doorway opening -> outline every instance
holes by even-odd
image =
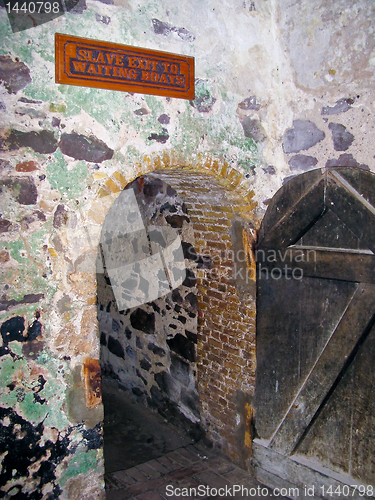
[[[101,344],[101,363],[104,379],[116,381],[130,396],[167,418],[183,421],[185,436],[196,441],[205,437],[233,459],[242,463],[243,456],[249,453],[248,400],[254,388],[255,370],[255,328],[254,271],[251,253],[251,231],[254,205],[247,198],[239,196],[226,178],[227,189],[218,178],[203,172],[188,172],[180,167],[145,174],[126,186],[108,213],[103,226],[98,263],[98,314]],[[156,255],[161,254],[160,261],[154,260],[150,279],[141,274],[146,267],[138,263]],[[120,241],[114,241],[113,235],[118,231],[118,223],[131,213],[133,218],[122,232]],[[124,263],[124,256],[131,272],[126,278],[114,271]],[[137,225],[137,216],[132,212],[137,212],[143,225]],[[104,386],[104,406],[106,415],[106,399]],[[128,248],[127,256],[121,248]],[[169,266],[173,254],[173,267]],[[124,235],[131,232],[131,238]]]
[[[197,300],[196,269],[201,265],[194,249],[194,234],[185,204],[173,188],[157,176],[149,175],[138,178],[127,186],[117,199],[104,224],[100,253],[102,272],[98,274],[98,314],[101,348],[101,363],[105,412],[105,430],[107,437],[105,456],[107,470],[111,471],[119,467],[127,468],[202,438],[204,434],[200,424],[199,397],[197,387]],[[147,412],[146,407],[159,413],[163,418]],[[167,428],[165,419],[173,426]],[[117,439],[121,432],[123,439]]]

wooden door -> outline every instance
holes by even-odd
[[[272,487],[297,487],[294,498],[375,498],[375,204],[375,175],[362,169],[341,167],[324,171],[318,169],[293,178],[273,197],[261,226],[256,250],[257,268],[257,363],[255,409],[255,438],[253,444],[253,460],[259,480]]]

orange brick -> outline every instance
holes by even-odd
[[[241,371],[241,367],[234,363],[230,361],[225,361],[225,367],[237,373]]]
[[[211,289],[210,288],[207,292],[207,294],[209,297],[213,297],[219,299],[219,300],[222,299],[222,293]]]
[[[223,348],[223,344],[215,339],[211,338],[209,339],[208,340],[208,344],[218,348],[218,349],[222,349]]]
[[[223,343],[227,343],[229,342],[229,338],[228,335],[220,333],[219,334],[219,338]]]

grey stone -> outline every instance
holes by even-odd
[[[205,93],[203,93],[195,98],[194,100],[190,101],[191,106],[197,109],[199,113],[200,112],[203,113],[207,113],[211,111],[216,101],[216,99],[212,96],[210,94],[207,90]]]
[[[163,401],[163,397],[161,391],[157,387],[153,385],[150,390],[150,393],[153,400],[154,401],[158,404],[161,404]]]
[[[179,387],[171,376],[168,372],[164,371],[165,372],[159,372],[154,375],[155,380],[162,392],[169,396],[173,400],[179,400]]]
[[[184,386],[188,387],[190,383],[190,365],[185,361],[181,359],[172,352],[171,353],[171,361],[170,372],[172,377],[180,382]]]
[[[340,155],[338,159],[331,159],[327,161],[325,166],[328,168],[331,167],[356,167],[361,168],[366,170],[370,170],[369,166],[365,164],[359,164],[359,162],[354,158],[352,154],[348,154],[344,153],[344,154]]]
[[[6,219],[0,218],[0,233],[8,232],[12,224],[12,222]]]
[[[15,316],[6,321],[1,325],[0,332],[3,339],[3,345],[8,345],[8,343],[15,340],[21,342],[27,341],[23,333],[25,328],[25,319],[20,316]]]
[[[163,129],[163,132],[159,134],[155,133],[151,133],[151,135],[147,138],[150,140],[154,140],[163,144],[165,144],[169,138],[169,135],[165,129]]]
[[[149,371],[152,365],[150,361],[147,357],[144,357],[140,362],[140,367],[145,370],[148,371]]]
[[[162,180],[158,178],[146,178],[144,181],[143,189],[143,193],[146,197],[151,198],[152,196],[152,198],[156,197],[159,193],[163,193],[164,185]]]
[[[57,140],[52,132],[45,130],[38,132],[34,131],[24,132],[17,130],[11,130],[11,131],[7,138],[0,140],[0,150],[8,150],[12,151],[24,147],[28,147],[34,150],[35,152],[43,154],[50,154],[56,151],[57,147]]]
[[[78,160],[83,160],[95,163],[100,163],[113,157],[114,151],[110,148],[102,141],[92,135],[88,137],[74,132],[70,134],[62,134],[59,146],[63,154],[74,158]]]
[[[172,292],[172,300],[180,304],[183,302],[183,299],[178,289],[174,289]],[[182,244],[184,243],[183,241]],[[191,247],[193,248],[192,245]]]
[[[8,310],[9,308],[20,305],[21,304],[29,304],[38,303],[43,297],[44,299],[44,294],[25,294],[22,300],[18,301],[14,299],[6,300],[8,299],[2,299],[0,303],[0,311]],[[2,232],[1,229],[1,223],[0,226],[0,232]],[[0,224],[1,222],[4,219],[0,219]]]
[[[194,391],[190,391],[182,387],[181,392],[181,400],[182,404],[191,410],[194,415],[198,418],[200,417],[199,400],[198,393]]]
[[[284,136],[283,143],[283,149],[285,153],[296,153],[302,150],[306,150],[315,145],[325,138],[325,133],[317,128],[317,127],[313,122],[306,120],[295,120],[293,123],[293,128],[287,130]]]
[[[167,222],[171,227],[181,229],[183,225],[184,221],[190,222],[188,221],[190,221],[188,217],[184,215],[180,215],[174,214],[175,215],[170,215],[166,216],[166,220]]]
[[[191,332],[185,329],[185,334],[189,340],[190,340],[195,344],[197,344],[197,333],[195,332]]]
[[[4,83],[5,87],[9,93],[16,93],[20,90],[26,87],[32,81],[29,68],[22,62],[18,61],[13,61],[10,56],[0,56],[0,80]]]
[[[192,312],[197,312],[198,310],[198,304],[197,295],[194,293],[190,292],[190,293],[186,295],[185,299],[187,300],[190,305],[189,309],[191,313]]]
[[[17,110],[17,114],[21,115],[22,116],[28,115],[32,118],[40,118],[45,119],[47,115],[42,111],[34,109],[30,107],[19,107]]]
[[[276,170],[274,166],[270,165],[266,167],[263,167],[263,171],[267,174],[271,175],[275,175],[276,174]]]
[[[37,320],[36,319],[28,329],[27,334],[27,340],[29,341],[33,341],[37,339],[42,333],[42,324]]]
[[[183,335],[178,332],[173,338],[167,339],[167,343],[172,351],[173,351],[189,361],[195,362],[196,360],[195,344]]]
[[[125,350],[126,354],[130,357],[134,359],[137,359],[137,355],[134,349],[129,345],[128,345]]]
[[[96,15],[96,19],[98,22],[102,22],[102,23],[107,25],[111,22],[111,18],[108,16],[103,16],[97,13]]]
[[[168,115],[164,114],[163,114],[159,116],[158,120],[161,124],[168,125],[170,122],[170,117]]]
[[[121,327],[119,323],[114,319],[112,319],[112,331],[118,333],[121,331]]]
[[[52,117],[52,126],[55,127],[59,127],[61,123],[61,119],[56,117]]]
[[[170,24],[161,21],[155,18],[152,21],[154,32],[161,35],[167,36],[172,32],[173,28]]]
[[[0,159],[0,172],[3,171],[8,170],[12,170],[12,165],[9,161]]]
[[[63,204],[60,204],[56,209],[54,214],[53,225],[54,228],[58,228],[60,227],[67,222],[67,213],[68,213]]]
[[[65,3],[67,10],[73,14],[82,14],[84,10],[86,10],[87,9],[86,0],[65,0]]]
[[[186,324],[186,318],[184,316],[180,315],[177,317],[177,321],[178,321],[183,324]]]
[[[267,137],[263,127],[261,123],[258,119],[254,119],[246,116],[244,116],[241,123],[244,131],[245,136],[251,139],[256,142],[263,142]]]
[[[289,159],[289,163],[288,161],[291,171],[308,171],[318,163],[318,160],[314,157],[301,154],[298,154]]]
[[[195,41],[195,35],[190,32],[185,28],[178,28],[154,18],[152,21],[154,32],[161,35],[168,36],[172,33],[176,33],[182,40],[187,41]]]
[[[165,356],[166,352],[164,349],[152,343],[149,343],[147,347],[148,347],[148,351],[149,350],[154,353],[154,354],[163,357],[161,356]]]
[[[150,114],[150,111],[147,109],[143,107],[142,108],[135,110],[134,113],[135,114],[138,116],[142,116],[145,115]]]
[[[113,338],[112,336],[108,336],[108,342],[107,344],[108,350],[118,357],[124,358],[125,356],[124,350],[121,344],[118,340]]]
[[[190,269],[186,269],[186,276],[184,282],[183,280],[183,285],[189,287],[194,287],[196,283],[196,278],[194,272]]]
[[[25,97],[20,97],[22,98],[18,99],[18,102],[21,102],[31,104],[42,104],[43,102],[44,101],[29,99]]]
[[[148,313],[141,308],[137,308],[130,316],[130,320],[131,324],[134,328],[149,334],[155,334],[155,313]]]
[[[37,189],[34,183],[33,178],[29,177],[25,177],[21,178],[6,179],[1,182],[0,194],[4,188],[8,188],[11,192],[17,202],[23,205],[33,205],[37,203]]]
[[[255,95],[247,98],[238,105],[239,108],[245,110],[253,110],[258,111],[261,107],[262,106],[258,103],[257,102],[256,96]]]
[[[144,378],[139,370],[140,369],[136,369],[136,373],[139,378],[141,379],[145,386],[147,386],[147,380]]]
[[[331,131],[335,151],[346,151],[350,146],[354,140],[354,135],[349,132],[344,125],[336,123],[330,123],[328,126]]]
[[[323,115],[333,115],[341,113],[346,112],[350,109],[351,109],[351,105],[355,102],[352,98],[343,98],[339,100],[338,100],[334,106],[332,107],[327,106],[322,108],[321,113]]]
[[[156,313],[160,314],[161,310],[159,306],[154,302],[152,302],[151,305],[155,312],[158,312]]]

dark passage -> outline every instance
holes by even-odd
[[[271,490],[261,484],[250,474],[229,461],[217,448],[210,447],[202,434],[188,421],[183,422],[179,416],[169,409],[158,409],[162,414],[153,411],[131,397],[130,393],[118,387],[117,382],[103,377],[103,398],[105,411],[104,434],[104,443],[106,500],[169,500],[176,497],[172,492],[187,488],[195,488],[199,485],[204,489],[206,499],[217,498],[218,488],[228,488],[228,495],[233,498],[243,498],[237,488],[252,488],[263,493],[255,498],[273,497]],[[280,500],[287,498],[279,495]]]
[[[188,445],[194,442],[191,436],[194,432],[193,424],[186,423],[184,427],[181,421],[171,415],[166,414],[163,416],[133,399],[127,391],[121,389],[114,380],[103,378],[103,400],[105,412],[104,427],[104,452],[106,473],[127,469],[159,457],[169,452]]]

